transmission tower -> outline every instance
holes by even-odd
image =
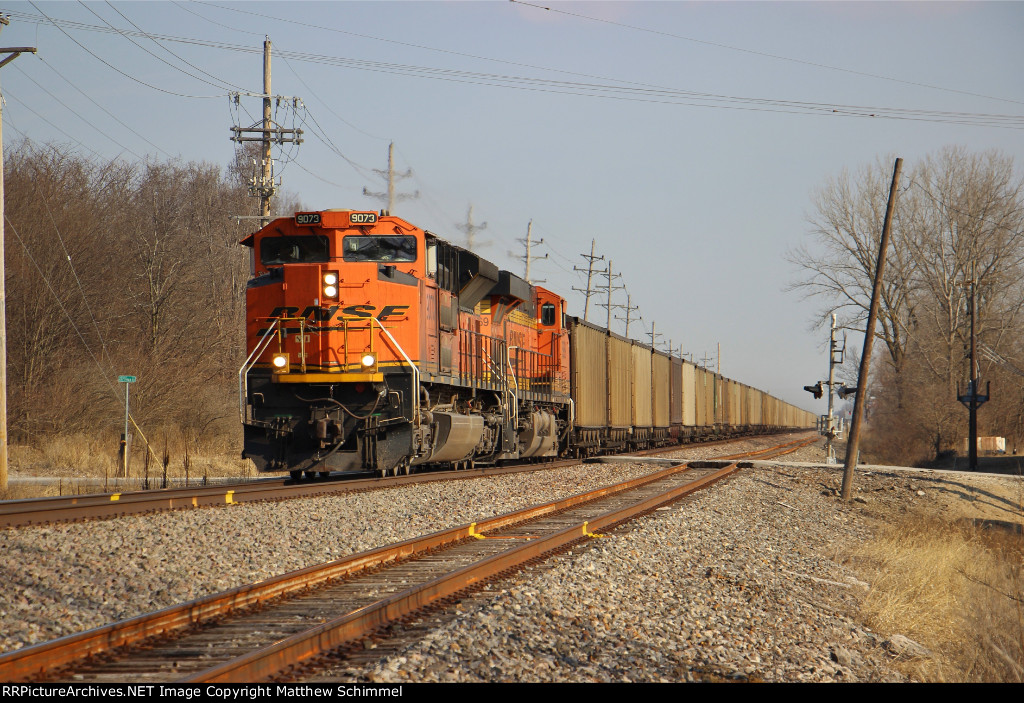
[[[613,281],[618,278],[621,278],[621,274],[613,274],[613,262],[609,259],[608,267],[603,273],[606,279],[606,283],[602,286],[598,286],[598,289],[605,291],[607,295],[607,303],[599,303],[599,305],[606,308],[607,312],[607,329],[611,331],[612,311],[615,306],[612,303],[612,293],[616,290],[625,290],[625,285],[614,285]]]
[[[465,224],[455,224],[457,229],[465,234],[466,238],[466,248],[473,252],[477,246],[483,247],[492,244],[489,241],[476,243],[476,233],[485,230],[489,223],[475,224],[473,220],[473,205],[469,204]]]
[[[386,192],[377,193],[369,191],[365,186],[363,190],[363,195],[379,200],[385,204],[389,213],[393,212],[396,202],[417,198],[421,195],[418,190],[411,194],[397,194],[395,185],[396,181],[411,177],[413,172],[408,168],[405,173],[396,173],[394,165],[394,143],[390,141],[388,152],[388,166],[386,170],[374,169],[374,172],[383,178],[388,186]]]
[[[528,224],[528,229],[526,239],[520,238],[517,241],[525,244],[525,255],[518,258],[525,262],[525,280],[530,284],[546,282],[542,280],[534,282],[531,278],[531,265],[533,260],[542,259],[547,259],[549,255],[545,253],[543,256],[532,255],[532,246],[535,244],[542,244],[545,240],[542,238],[536,241],[532,240],[532,219]]]
[[[625,310],[625,317],[616,316],[616,319],[623,320],[625,323],[625,336],[629,339],[629,329],[631,321],[638,319],[642,320],[642,316],[637,317],[635,318],[631,316],[632,311],[638,310],[638,306],[631,306],[631,297],[627,292],[627,301],[626,305],[615,305],[614,308]]]
[[[596,240],[592,239],[591,255],[581,254],[582,257],[588,260],[587,275],[587,285],[585,290],[573,286],[572,290],[585,293],[584,321],[588,320],[589,302],[592,292],[592,278],[595,273],[599,274],[604,272],[594,270],[594,263],[600,260],[604,260],[604,256],[595,256],[595,252]],[[584,269],[574,266],[574,271],[583,272]]]
[[[651,339],[651,347],[655,349],[657,338],[663,335],[656,333],[656,322],[652,320],[651,326],[651,330],[649,334]]]

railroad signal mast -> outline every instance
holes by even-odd
[[[803,387],[805,391],[811,392],[815,399],[820,399],[824,393],[824,387],[828,386],[828,411],[826,416],[822,418],[819,427],[821,434],[826,437],[827,464],[837,464],[833,442],[837,438],[841,437],[842,429],[842,423],[837,423],[834,416],[834,396],[838,395],[842,399],[856,394],[857,389],[840,384],[835,381],[835,368],[843,363],[846,343],[845,335],[842,348],[838,347],[836,336],[836,316],[833,312],[831,320],[829,378],[827,382],[819,381],[813,385]]]
[[[968,443],[969,471],[978,471],[977,442],[978,444],[977,411],[980,406],[989,400],[990,394],[990,383],[986,383],[986,393],[983,395],[978,392],[980,383],[978,376],[977,353],[976,316],[977,294],[976,296],[977,279],[975,266],[972,262],[972,278],[967,282],[971,285],[970,300],[971,332],[970,337],[970,371],[967,392],[962,394],[958,393],[958,399],[969,411],[969,430]]]

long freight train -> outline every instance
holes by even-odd
[[[248,358],[239,373],[240,412],[244,428],[244,454],[264,472],[290,472],[293,477],[336,471],[375,471],[382,475],[406,473],[434,464],[461,467],[518,459],[589,455],[722,436],[814,427],[815,416],[770,395],[569,315],[563,298],[425,230],[383,212],[325,210],[276,219],[241,242],[251,248],[252,277],[246,288]]]

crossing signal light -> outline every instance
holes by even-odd
[[[837,390],[837,394],[841,399],[845,399],[847,396],[851,396],[856,394],[858,388],[854,387],[841,386]]]
[[[803,389],[811,393],[815,399],[820,399],[823,394],[822,382],[820,380],[817,384],[803,387]]]

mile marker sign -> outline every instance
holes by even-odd
[[[126,375],[122,375],[118,377],[118,382],[123,383],[133,383],[137,381],[136,376]]]

